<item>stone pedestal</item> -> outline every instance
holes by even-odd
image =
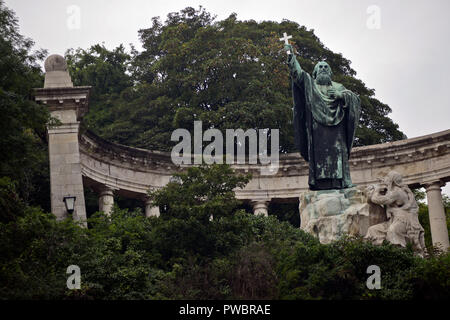
[[[367,199],[363,189],[358,187],[346,188],[348,189],[332,190],[308,191],[301,194],[299,207],[301,223],[300,228],[305,231],[318,237],[321,243],[329,243],[338,239],[345,234],[365,236],[370,225],[371,226],[387,219],[381,207],[367,203]]]
[[[428,204],[430,225],[433,246],[434,245],[440,248],[445,251],[449,248],[449,238],[445,214],[442,198],[441,192],[441,188],[444,184],[438,181],[425,185],[427,196],[427,200]]]

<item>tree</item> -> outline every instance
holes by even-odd
[[[239,202],[235,197],[234,189],[238,188],[242,188],[250,181],[250,175],[235,175],[229,165],[220,165],[214,164],[210,166],[204,165],[188,168],[186,172],[175,174],[171,182],[169,182],[163,189],[149,192],[149,197],[153,201],[154,205],[159,207],[163,219],[168,219],[175,218],[187,220],[193,218],[203,223],[207,223],[213,215],[215,220],[223,217],[227,217],[233,214],[238,206]]]
[[[194,119],[203,121],[204,130],[211,128],[224,129],[275,128],[280,130],[280,152],[294,152],[292,120],[292,98],[286,58],[279,35],[285,32],[293,35],[292,41],[296,46],[301,66],[310,73],[317,61],[326,60],[332,67],[336,80],[361,96],[362,106],[361,120],[356,135],[355,145],[359,146],[397,140],[406,138],[388,116],[392,109],[374,98],[374,90],[366,88],[363,82],[355,78],[356,73],[350,66],[350,61],[326,48],[313,33],[295,22],[284,20],[280,23],[270,21],[256,22],[252,20],[238,21],[236,13],[219,22],[203,8],[196,9],[189,7],[178,12],[170,13],[164,23],[157,17],[152,19],[153,23],[150,28],[138,30],[144,51],[132,50],[129,72],[134,84],[123,90],[118,86],[113,90],[122,90],[119,99],[113,94],[103,96],[98,107],[93,107],[89,116],[91,128],[102,136],[116,142],[150,149],[169,150],[173,144],[170,140],[170,133],[177,128],[186,128],[192,132]],[[98,60],[92,51],[79,51],[79,61],[92,61],[94,70],[110,62],[103,59]],[[92,85],[99,81],[96,74],[90,80],[79,75],[86,72],[86,66],[70,67],[75,78],[88,80],[84,85]],[[116,54],[117,50],[106,55]]]
[[[125,48],[121,45],[111,51],[107,49],[102,45],[97,44],[92,46],[86,50],[79,48],[77,50],[69,49],[65,55],[67,61],[74,85],[90,85],[93,87],[90,97],[90,101],[95,103],[102,99],[102,95],[120,94],[123,90],[132,86],[131,76],[127,74],[131,57],[125,52]]]
[[[43,87],[43,74],[38,63],[46,55],[46,51],[42,50],[32,52],[33,40],[23,37],[18,30],[18,22],[12,11],[0,0],[0,127],[2,131],[0,138],[0,177],[6,176],[17,182],[17,190],[21,198],[30,204],[37,204],[49,209],[49,181],[46,133],[46,125],[50,119],[48,111],[45,106],[39,105],[33,101],[33,88]]]

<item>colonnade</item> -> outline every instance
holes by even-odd
[[[429,218],[433,245],[449,248],[449,240],[444,207],[442,198],[441,189],[446,184],[440,181],[434,181],[423,185],[426,190],[427,199],[429,211]],[[99,195],[99,211],[102,211],[108,215],[111,213],[114,205],[114,188],[108,187],[101,188]],[[260,199],[258,200],[251,200],[249,201],[252,206],[254,215],[259,215],[268,216],[268,209],[271,199]],[[147,217],[154,216],[159,217],[160,215],[159,207],[154,206],[150,199],[145,199],[145,214]]]
[[[99,211],[103,211],[105,214],[110,215],[113,209],[114,205],[114,194],[115,188],[104,186],[99,193],[98,203],[99,205]],[[145,213],[146,217],[154,216],[159,217],[160,215],[159,207],[153,205],[152,201],[145,197]]]

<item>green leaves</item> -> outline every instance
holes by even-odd
[[[89,221],[90,229],[80,227],[71,220],[57,221],[52,215],[35,208],[25,208],[14,221],[0,223],[0,299],[391,299],[444,299],[449,297],[449,253],[424,258],[415,257],[413,252],[387,244],[376,246],[363,240],[346,238],[329,245],[320,244],[316,238],[285,222],[280,224],[275,217],[254,216],[238,211],[232,215],[203,222],[194,216],[186,218],[145,218],[139,210],[131,212],[116,207],[110,217],[98,212]],[[81,291],[71,291],[66,288],[67,266],[77,264],[81,270]],[[365,285],[368,276],[367,267],[374,264],[381,268],[381,290],[369,290]]]
[[[158,150],[170,150],[173,144],[167,134],[178,128],[185,128],[191,131],[193,120],[202,120],[206,129],[214,127],[222,131],[226,129],[272,128],[280,130],[280,152],[294,152],[292,120],[292,96],[285,52],[279,38],[283,31],[293,35],[292,41],[303,69],[311,73],[316,62],[326,60],[333,70],[335,80],[341,82],[349,89],[361,95],[363,111],[355,145],[367,145],[405,138],[397,126],[388,118],[389,108],[374,98],[374,90],[366,88],[364,83],[354,77],[356,73],[350,66],[350,61],[326,48],[312,31],[292,21],[285,20],[280,23],[269,21],[239,21],[235,13],[223,20],[218,21],[202,8],[196,9],[189,7],[177,12],[171,13],[163,23],[158,17],[153,18],[151,28],[138,30],[143,48],[142,52],[133,49],[129,56],[121,46],[111,51],[98,44],[87,50],[70,50],[66,55],[75,84],[92,85],[94,90],[90,111],[85,120],[90,128],[105,138],[122,144]]]
[[[196,167],[191,167],[184,173],[180,173],[174,176],[178,179],[171,182],[161,190],[150,192],[149,195],[155,205],[160,207],[162,218],[167,219],[172,218],[187,219],[192,217],[204,223],[208,222],[212,214],[216,220],[230,215],[234,212],[238,204],[233,190],[236,188],[243,188],[250,178],[250,175],[235,175],[229,165],[219,165],[216,164],[209,166],[204,165]]]
[[[34,43],[31,39],[25,38],[20,34],[14,13],[10,10],[0,0],[0,127],[2,131],[0,138],[0,177],[6,176],[17,182],[17,192],[26,203],[39,204],[46,208],[50,207],[48,196],[49,192],[46,131],[46,124],[50,119],[47,107],[36,104],[32,97],[34,88],[43,86],[43,75],[38,63],[46,54],[45,50],[31,51]]]

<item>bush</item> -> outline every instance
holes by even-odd
[[[22,203],[19,198],[11,196],[13,188],[10,182],[3,180],[0,204],[14,212],[13,219],[10,213],[0,223],[0,299],[390,299],[449,299],[450,253],[434,254],[425,259],[415,256],[411,248],[403,249],[386,243],[380,246],[375,246],[359,238],[345,238],[328,245],[320,244],[317,239],[286,222],[280,222],[273,216],[268,217],[251,215],[230,205],[234,198],[219,210],[220,214],[215,216],[215,208],[221,204],[216,200],[222,196],[213,182],[210,187],[217,191],[214,196],[200,198],[194,206],[199,214],[184,215],[180,208],[188,208],[188,198],[178,197],[176,212],[172,202],[166,202],[170,209],[162,213],[161,218],[145,217],[140,208],[132,211],[115,207],[110,217],[96,212],[88,221],[89,229],[83,228],[71,220],[57,221],[52,215]],[[195,185],[202,179],[192,179],[190,170],[182,181],[174,182],[159,192],[155,199],[170,199],[174,190],[196,190]],[[78,265],[81,270],[81,290],[70,290],[65,286],[68,276],[65,271],[69,265]],[[375,264],[381,268],[381,290],[370,290],[366,287],[367,267]],[[229,178],[231,174],[226,168],[206,168],[194,172],[194,176],[202,175],[219,177],[218,172],[229,172],[216,181],[222,184],[226,181],[238,181]],[[202,195],[211,194],[208,190],[200,189]],[[210,199],[215,206],[209,206]],[[214,219],[206,219],[212,214]]]

